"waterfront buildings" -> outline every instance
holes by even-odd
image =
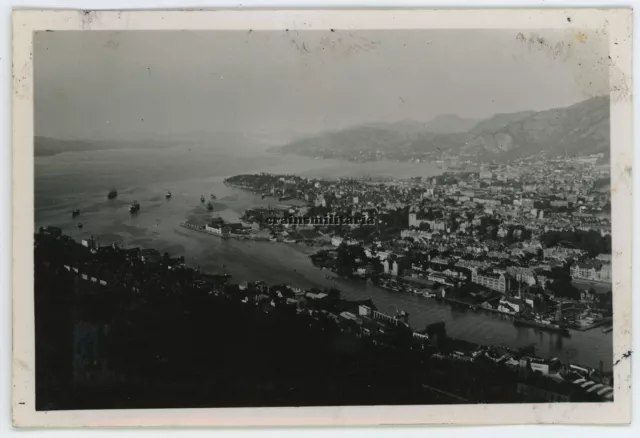
[[[471,281],[474,283],[479,284],[497,292],[505,293],[507,289],[507,279],[505,275],[501,273],[485,272],[479,273],[477,269],[472,269]]]

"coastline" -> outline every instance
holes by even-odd
[[[475,351],[481,349],[485,350],[498,348],[502,349],[512,355],[521,355],[524,348],[514,348],[504,345],[494,345],[470,341],[463,338],[454,337],[447,335],[452,342],[464,344],[467,348],[471,348]],[[72,274],[77,275],[79,280],[89,283],[94,283],[96,287],[108,287],[108,283],[98,276],[93,273],[91,269],[85,273],[79,268],[70,264],[64,266],[65,270]],[[379,309],[373,312],[378,318],[399,324],[403,321],[387,314],[378,307],[374,298],[373,303]],[[407,323],[415,339],[426,341],[429,337],[423,334],[424,330],[421,330],[411,323]],[[195,271],[206,277],[219,277],[227,280],[234,277],[232,275],[209,272],[201,272],[199,268]],[[529,354],[530,357],[541,361],[548,361],[553,357],[545,357],[534,354]],[[566,364],[594,370],[597,368],[575,362],[571,362]],[[71,238],[71,241],[76,245],[88,248],[92,252],[100,247],[92,249],[83,242],[79,242]],[[341,294],[341,299],[346,302],[355,302],[362,301],[357,299],[351,300],[343,295],[343,289],[338,289]],[[139,293],[140,291],[138,287],[132,286],[129,292]],[[469,360],[469,358],[460,358],[456,359],[455,355],[447,359],[454,360]],[[439,300],[432,298],[425,298],[421,296],[419,297],[434,302],[447,300]],[[185,264],[185,268],[189,270],[195,270],[190,266]],[[240,285],[232,281],[229,285]],[[270,284],[259,281],[257,282],[270,286]],[[280,284],[291,287],[291,285],[284,283]],[[432,324],[439,324],[443,322],[437,321]],[[154,250],[154,248],[143,248],[147,250]],[[248,282],[241,281],[242,285]],[[448,300],[452,303],[456,300]],[[119,249],[126,251],[123,247]]]
[[[160,188],[156,183],[121,189],[122,199],[107,203],[105,190],[91,195],[68,193],[83,200],[81,205],[67,198],[59,198],[62,202],[39,211],[35,224],[59,226],[77,240],[95,236],[103,242],[115,242],[127,246],[151,247],[185,256],[188,264],[217,272],[221,270],[248,281],[265,281],[272,284],[285,283],[307,288],[338,287],[348,299],[373,299],[379,302],[386,312],[397,307],[411,312],[412,323],[417,326],[444,320],[453,337],[479,343],[486,341],[493,345],[505,345],[517,348],[534,343],[538,343],[541,354],[574,360],[596,368],[604,358],[606,370],[610,370],[613,365],[609,360],[613,348],[611,333],[604,334],[597,330],[578,332],[569,340],[531,328],[515,328],[507,316],[490,312],[469,312],[419,297],[388,292],[359,280],[327,279],[326,272],[314,267],[307,256],[316,251],[318,247],[241,239],[214,239],[178,226],[181,221],[205,222],[212,216],[199,202],[200,194],[212,191],[218,195],[214,213],[228,221],[236,221],[247,208],[267,203],[256,193],[226,186],[222,176],[194,179]],[[142,209],[138,217],[132,217],[125,208],[132,198],[140,201]],[[82,211],[79,220],[86,224],[81,231],[76,228],[76,220],[71,219],[70,206],[79,206]],[[173,196],[170,201],[161,196],[167,189],[171,189]],[[107,189],[115,185],[107,179]],[[46,158],[55,160],[58,156]]]

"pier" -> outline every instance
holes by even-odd
[[[235,235],[227,234],[219,234],[211,232],[206,230],[205,227],[192,224],[188,222],[183,222],[179,224],[181,227],[194,231],[201,232],[201,233],[225,239],[232,237],[235,237]]]

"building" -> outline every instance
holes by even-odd
[[[434,189],[432,188],[428,188],[421,194],[422,199],[432,198],[434,195]]]
[[[502,201],[497,199],[485,198],[474,198],[474,202],[478,203],[479,204],[491,206],[498,206],[502,204]]]
[[[410,237],[416,240],[423,239],[430,239],[432,234],[431,232],[422,230],[402,230],[401,233],[401,238],[406,238]]]
[[[442,221],[439,221],[430,220],[426,221],[422,221],[428,224],[431,231],[446,231],[448,228],[446,223]]]
[[[611,281],[611,265],[607,263],[602,264],[598,266],[594,263],[585,263],[579,262],[573,264],[570,269],[571,275],[574,279],[578,279],[601,282],[607,282]]]
[[[522,300],[518,299],[505,297],[505,298],[500,299],[497,310],[504,313],[508,313],[513,315],[517,314],[525,308],[525,304]]]
[[[418,218],[416,213],[409,213],[409,227],[414,227],[419,228],[421,224],[426,221],[424,219],[420,219]]]
[[[534,273],[532,269],[528,268],[518,267],[507,267],[507,273],[513,277],[517,281],[529,284],[531,286],[536,284],[536,278]]]
[[[472,276],[471,281],[474,283],[479,284],[493,290],[503,293],[505,293],[507,289],[507,282],[506,278],[503,274],[489,273],[485,273],[479,274],[476,269],[472,269]]]
[[[569,248],[563,247],[557,246],[559,247],[545,248],[543,251],[544,257],[550,257],[555,255],[572,256],[577,255],[581,255],[584,251],[580,249],[574,248]]]
[[[481,171],[479,175],[479,178],[482,179],[492,179],[493,175],[492,172],[488,171]]]

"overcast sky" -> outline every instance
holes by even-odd
[[[333,129],[370,122],[406,120],[425,121],[439,114],[457,114],[464,117],[480,118],[500,113],[565,106],[605,92],[608,88],[606,64],[606,41],[587,31],[579,36],[557,32],[538,32],[532,40],[530,32],[506,31],[338,31],[223,31],[38,32],[35,39],[35,134],[59,138],[95,138],[158,137],[189,132],[234,131],[278,136]]]

